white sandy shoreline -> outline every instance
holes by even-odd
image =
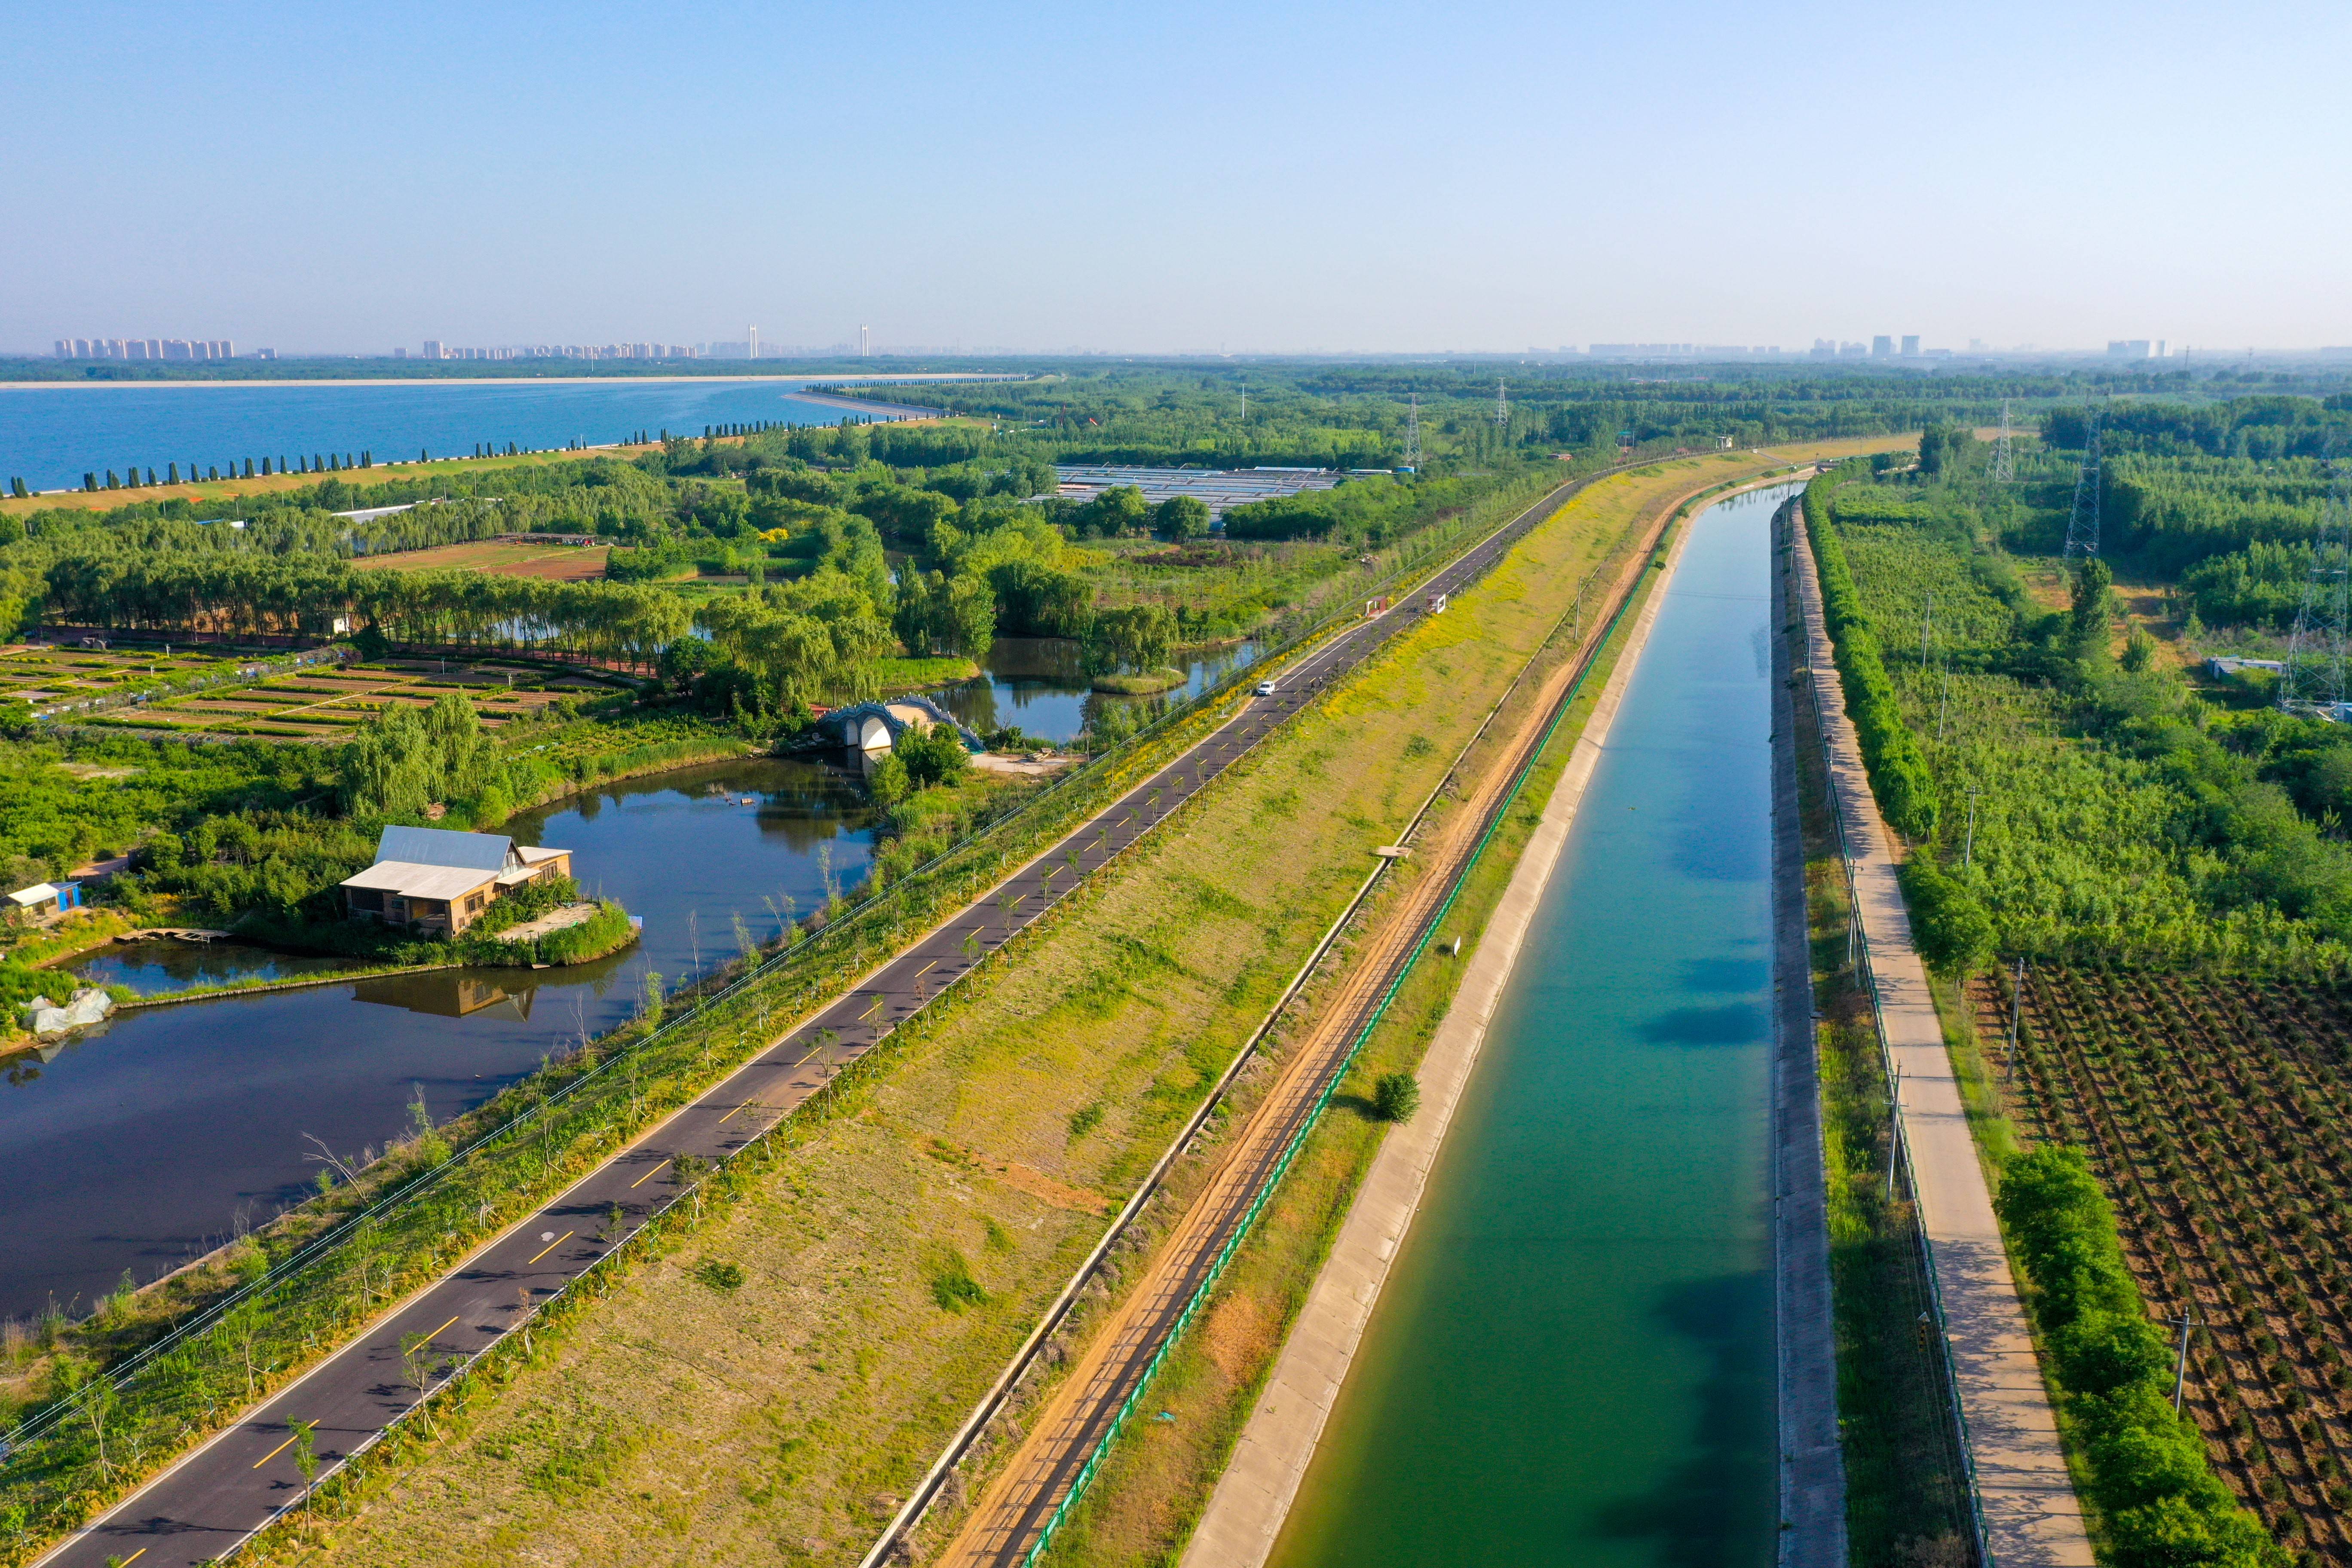
[[[289,389],[366,386],[431,387],[466,386],[631,385],[685,383],[716,384],[763,384],[793,391],[808,387],[1025,378],[1008,373],[967,372],[961,373],[820,375],[802,377],[722,374],[719,375],[362,378],[235,380],[171,379],[140,380],[78,380],[0,382],[0,391],[190,388],[268,388]]]

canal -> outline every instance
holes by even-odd
[[[1574,1563],[1581,1568],[1759,1568],[1775,1559],[1775,1418],[1769,1220],[1770,867],[1769,561],[1775,489],[1730,499],[1700,513],[1409,1234],[1272,1559],[1281,1568],[1417,1568],[1432,1563]]]
[[[571,848],[584,889],[618,900],[645,923],[640,944],[594,963],[557,970],[456,970],[186,1004],[127,1014],[49,1056],[15,1058],[0,1086],[0,1169],[7,1170],[7,1246],[0,1250],[0,1318],[58,1308],[83,1314],[127,1272],[143,1283],[296,1201],[319,1171],[318,1143],[346,1159],[404,1131],[409,1104],[420,1092],[436,1123],[472,1107],[553,1057],[624,1021],[642,1004],[649,971],[669,985],[736,954],[736,919],[758,939],[773,940],[787,911],[802,914],[866,877],[874,837],[863,792],[837,768],[750,758],[617,783],[518,817],[502,830],[519,841]],[[83,972],[152,994],[254,973],[296,979],[319,962],[258,951],[141,944],[94,954]]]

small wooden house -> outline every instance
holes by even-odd
[[[383,829],[374,865],[341,883],[349,913],[452,936],[462,931],[499,898],[536,880],[571,876],[570,851],[515,845],[509,837],[430,828],[394,826]]]

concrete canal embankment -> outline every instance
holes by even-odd
[[[1549,799],[1422,1066],[1423,1113],[1388,1134],[1185,1554],[1187,1568],[1252,1568],[1263,1563],[1409,1562],[1448,1541],[1454,1553],[1560,1547],[1563,1517],[1607,1510],[1612,1489],[1656,1483],[1660,1454],[1693,1441],[1651,1419],[1608,1459],[1578,1450],[1576,1422],[1544,1415],[1584,1403],[1575,1350],[1563,1356],[1544,1325],[1596,1314],[1527,1266],[1558,1261],[1587,1293],[1621,1276],[1633,1279],[1633,1313],[1743,1314],[1733,1357],[1715,1346],[1713,1376],[1740,1384],[1749,1405],[1730,1426],[1758,1439],[1726,1468],[1738,1496],[1720,1521],[1770,1552],[1776,1532],[1792,1562],[1840,1561],[1842,1490],[1814,1486],[1785,1531],[1771,1530],[1771,1377],[1723,1368],[1764,1348],[1772,1310],[1761,1277],[1777,1245],[1759,1222],[1774,1193],[1766,1173],[1769,902],[1764,840],[1769,808],[1762,647],[1727,646],[1752,710],[1721,739],[1740,759],[1696,791],[1697,771],[1680,767],[1675,787],[1631,777],[1618,750],[1677,758],[1729,691],[1690,633],[1727,608],[1762,636],[1764,499],[1721,501],[1682,529]],[[1675,988],[1631,976],[1643,1017],[1628,1062],[1595,1062],[1589,1073],[1531,1066],[1559,1014],[1542,995],[1570,959],[1564,910],[1645,895],[1618,883],[1609,844],[1632,833],[1683,861],[1665,881],[1696,877],[1703,906],[1639,910],[1602,947],[1632,941],[1655,919],[1665,928],[1663,962],[1690,977]],[[1482,1146],[1504,1151],[1503,1183],[1560,1199],[1552,1180],[1613,1140],[1633,1143],[1616,1164],[1643,1172],[1662,1157],[1642,1123],[1657,1110],[1643,1100],[1704,1099],[1685,1179],[1633,1200],[1643,1222],[1717,1232],[1717,1244],[1666,1261],[1628,1257],[1654,1238],[1595,1240],[1578,1205],[1625,1205],[1588,1192],[1531,1215],[1478,1201]],[[1598,1404],[1621,1396],[1671,1413],[1690,1394],[1688,1333],[1628,1321],[1620,1301],[1601,1342],[1669,1363],[1647,1392],[1613,1369]],[[1677,798],[1697,794],[1742,820],[1726,854],[1708,842],[1710,823],[1675,815]],[[1834,1413],[1826,1345],[1790,1364],[1812,1410]],[[1476,1279],[1492,1231],[1528,1225],[1543,1233],[1485,1279]],[[1567,1531],[1607,1560],[1633,1542],[1589,1516]],[[1672,1036],[1687,1025],[1723,1048],[1697,1058]],[[1688,584],[1685,554],[1702,540],[1701,582]],[[1659,1007],[1673,989],[1701,1006]],[[1662,661],[1650,647],[1662,624],[1669,633]],[[1543,1477],[1514,1491],[1496,1477]],[[1825,1247],[1797,1262],[1821,1268]],[[1610,1019],[1592,1031],[1606,1050]],[[1674,929],[1698,915],[1688,940]]]

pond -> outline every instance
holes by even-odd
[[[1155,714],[1176,701],[1199,694],[1232,672],[1254,663],[1261,652],[1258,643],[1245,641],[1218,647],[1182,650],[1176,666],[1187,674],[1182,685],[1149,697],[1131,697],[1093,692],[1076,640],[1063,638],[999,638],[988,649],[982,676],[929,694],[961,722],[979,731],[1015,726],[1033,736],[1060,743],[1074,740],[1106,705],[1116,704]]]
[[[504,830],[520,841],[570,848],[583,889],[621,901],[645,922],[641,943],[594,963],[556,970],[459,969],[205,1001],[127,1014],[60,1048],[14,1059],[0,1086],[0,1162],[9,1172],[8,1246],[0,1256],[0,1317],[39,1311],[51,1302],[79,1314],[128,1271],[138,1282],[155,1278],[300,1198],[323,1147],[345,1158],[401,1132],[420,1093],[436,1123],[473,1107],[555,1055],[625,1020],[641,1005],[649,972],[670,984],[735,954],[737,925],[761,938],[866,877],[876,835],[862,789],[841,769],[805,763],[751,759],[689,768],[605,786],[516,818]],[[250,973],[313,960],[173,945],[173,952],[108,952],[85,962],[144,992],[179,988],[206,962]]]
[[[247,980],[276,982],[359,967],[358,961],[345,957],[290,954],[230,942],[191,942],[170,940],[152,940],[110,945],[75,961],[68,967],[79,981],[98,986],[123,984],[145,996]]]

